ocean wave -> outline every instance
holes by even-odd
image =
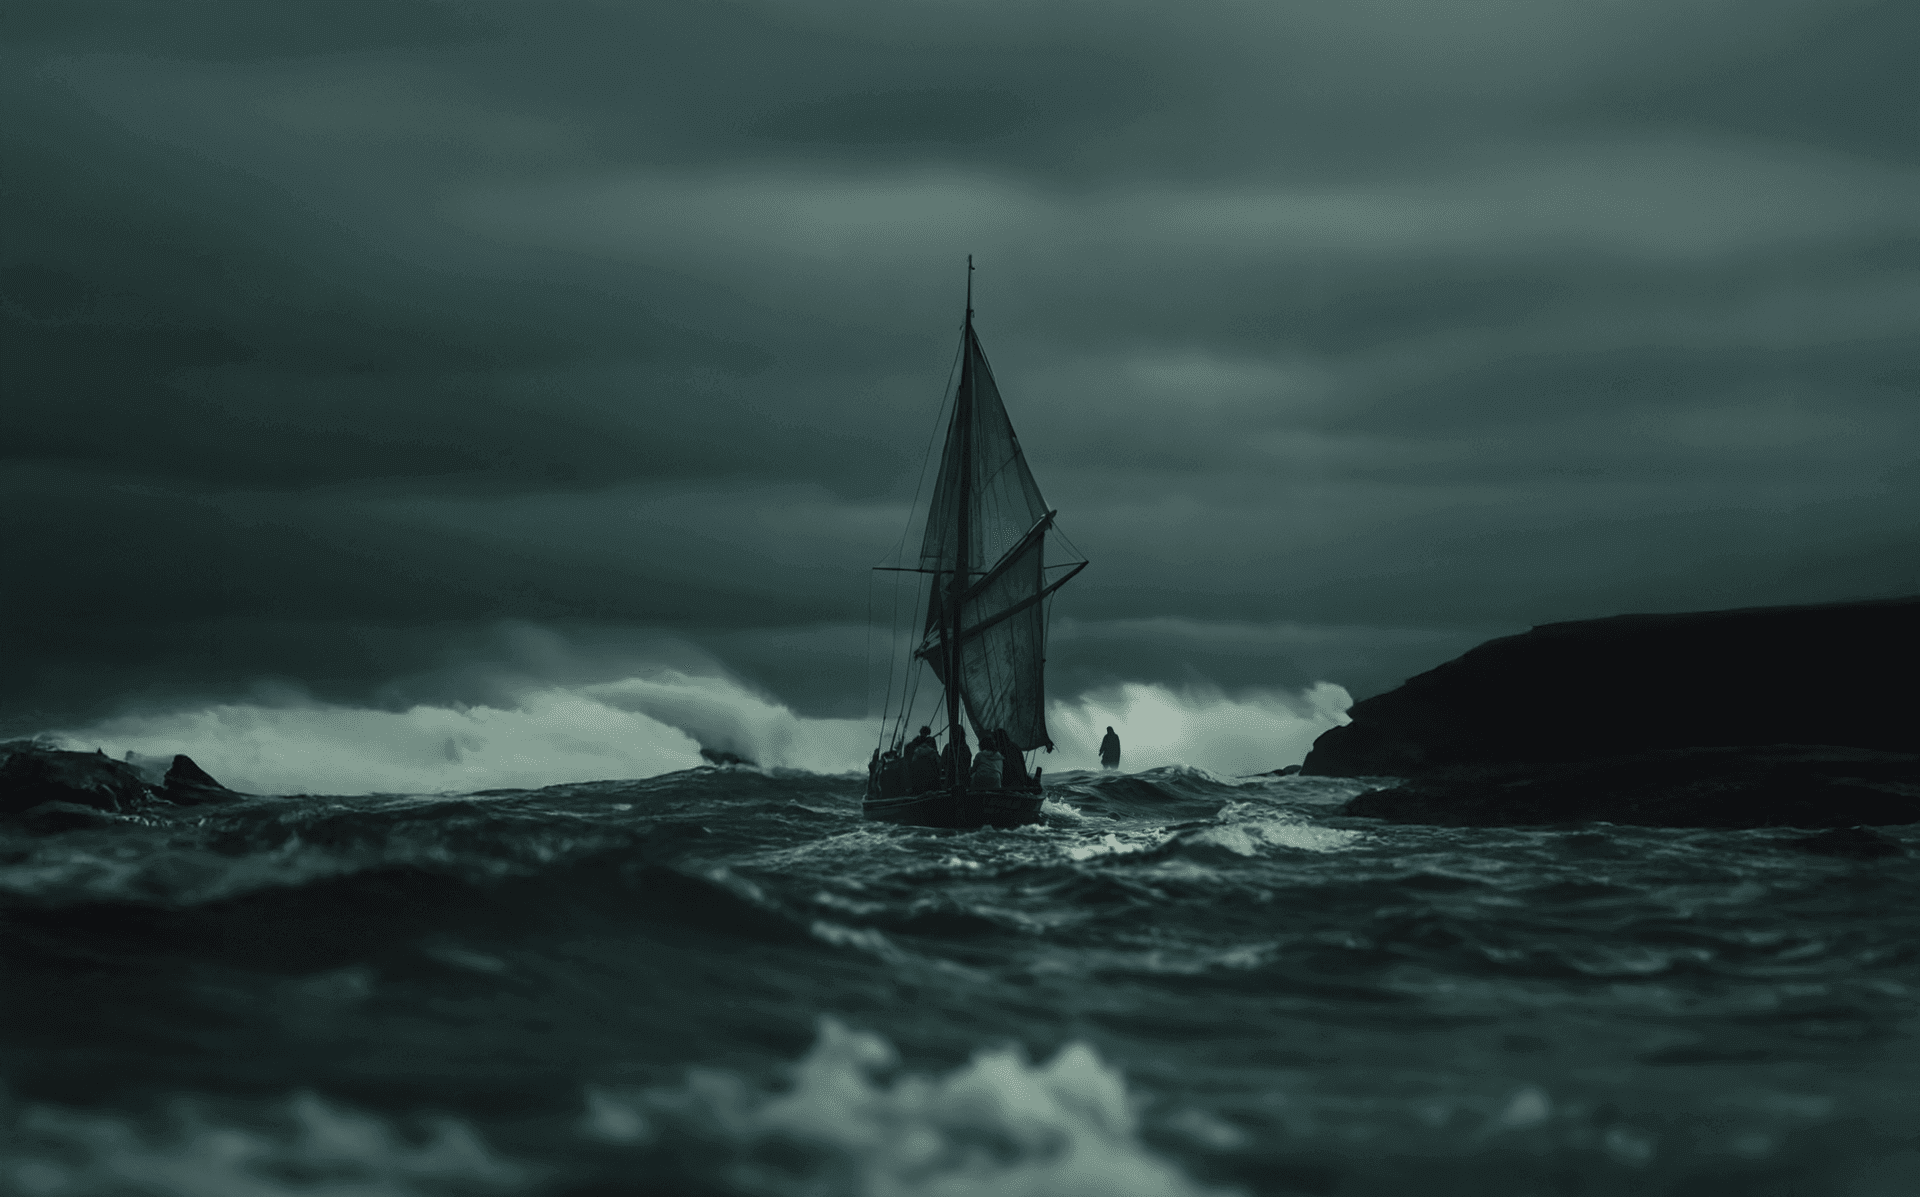
[[[1296,812],[1276,809],[1260,803],[1242,801],[1230,803],[1215,814],[1211,826],[1183,833],[1179,842],[1221,848],[1243,857],[1258,856],[1264,849],[1279,848],[1311,852],[1331,852],[1345,848],[1364,838],[1363,832],[1325,827]]]
[[[723,1158],[705,1166],[730,1189],[756,1193],[829,1192],[884,1197],[1022,1197],[1194,1197],[1223,1191],[1204,1188],[1141,1143],[1136,1105],[1120,1073],[1083,1042],[1069,1043],[1044,1063],[1032,1064],[1018,1047],[987,1048],[944,1076],[905,1071],[898,1052],[884,1037],[822,1018],[812,1047],[791,1069],[790,1083],[781,1090],[725,1069],[694,1069],[683,1086],[625,1091],[588,1088],[580,1133],[604,1142],[686,1159],[681,1142],[717,1143]],[[1205,1127],[1219,1137],[1235,1130],[1209,1118]]]
[[[12,1117],[0,1166],[0,1189],[30,1197],[93,1197],[98,1194],[138,1194],[156,1197],[297,1197],[407,1197],[453,1193],[500,1194],[524,1190],[537,1179],[537,1170],[495,1154],[470,1124],[447,1116],[429,1117],[415,1133],[388,1120],[302,1093],[249,1121],[221,1120],[191,1100],[172,1101],[158,1130],[147,1120],[45,1104],[27,1105]]]
[[[609,929],[628,944],[695,941],[705,944],[821,945],[807,918],[750,882],[718,868],[696,871],[637,861],[618,849],[509,877],[415,864],[376,866],[310,877],[299,884],[277,884],[193,904],[151,900],[144,895],[82,900],[0,900],[1,934],[16,968],[60,971],[92,953],[108,952],[125,967],[140,961],[205,960],[300,974],[323,972],[377,959],[386,972],[412,974],[426,962],[448,966],[446,943],[503,944],[519,950],[587,926]],[[463,946],[459,966],[472,972],[476,961],[499,958],[499,950]]]
[[[1107,831],[1098,836],[1062,846],[1061,854],[1074,862],[1084,862],[1102,857],[1130,855],[1151,852],[1167,842],[1170,833],[1154,830],[1121,832]]]
[[[1196,849],[1225,851],[1241,857],[1254,857],[1274,848],[1321,853],[1341,850],[1364,838],[1363,832],[1321,826],[1302,814],[1253,801],[1232,801],[1221,807],[1206,822],[1165,827],[1129,827],[1084,834],[1059,847],[1059,853],[1077,864],[1104,858],[1182,854]]]
[[[1059,822],[1080,822],[1084,817],[1078,809],[1050,795],[1043,797],[1041,813],[1050,823]]]
[[[1549,1192],[1577,1173],[1593,1194],[1676,1188],[1731,1167],[1828,1169],[1908,1133],[1915,975],[1915,830],[1810,840],[1804,832],[1394,827],[1331,817],[1338,779],[1222,778],[1193,770],[1050,774],[1047,797],[1081,815],[1022,830],[957,832],[862,822],[859,778],[740,769],[703,769],[655,778],[459,796],[274,799],[46,833],[0,825],[0,949],[11,1016],[0,1035],[16,1103],[0,1112],[0,1192],[286,1192],[685,1191],[750,1193],[1179,1192],[1227,1180],[1261,1192]],[[1814,1114],[1725,1111],[1727,1095],[1809,1085],[1834,1101]],[[818,1010],[852,1010],[876,1036],[839,1027],[806,1048]],[[1084,1045],[1037,1061],[986,1045],[1019,1039]],[[143,1102],[171,1091],[196,1094],[198,1123]],[[331,1164],[312,1144],[332,1136],[361,1144]],[[444,1136],[415,1116],[428,1107],[459,1115]],[[461,1125],[485,1137],[485,1154],[455,1152]],[[144,1168],[174,1187],[116,1179]]]

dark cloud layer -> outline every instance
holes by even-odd
[[[895,598],[869,571],[900,539],[954,347],[963,255],[977,254],[981,330],[1043,488],[1093,566],[1059,601],[1053,677],[1065,693],[1138,680],[1233,690],[1337,681],[1365,695],[1495,634],[1550,619],[1920,591],[1920,89],[1908,62],[1920,11],[1899,3],[1364,3],[1333,5],[192,4],[19,4],[0,28],[0,383],[3,387],[0,733],[29,731],[137,706],[300,692],[339,702],[481,701],[512,676],[591,681],[650,664],[729,669],[807,712],[860,714],[882,670],[865,621]]]

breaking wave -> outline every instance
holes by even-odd
[[[301,1194],[378,1197],[457,1193],[505,1193],[522,1191],[537,1171],[496,1156],[468,1122],[445,1116],[430,1117],[408,1131],[387,1120],[303,1093],[243,1121],[219,1118],[201,1103],[175,1099],[157,1118],[144,1120],[41,1103],[16,1111],[6,1129],[0,1188],[23,1197],[95,1197],[100,1194],[152,1194],[167,1197],[272,1197]]]
[[[855,1030],[830,1017],[819,1020],[816,1039],[783,1087],[764,1088],[753,1078],[722,1069],[695,1069],[682,1085],[640,1091],[591,1088],[586,1093],[581,1133],[637,1151],[669,1151],[678,1142],[703,1139],[723,1144],[722,1158],[709,1164],[733,1189],[760,1193],[824,1192],[896,1197],[922,1194],[955,1197],[1191,1197],[1210,1192],[1141,1144],[1136,1107],[1120,1073],[1084,1042],[1068,1043],[1044,1063],[1032,1063],[1016,1045],[978,1050],[967,1063],[942,1076],[907,1071],[895,1047],[879,1034]]]
[[[0,822],[0,938],[8,1017],[0,1022],[0,1191],[40,1194],[766,1193],[1522,1193],[1764,1190],[1771,1183],[1851,1195],[1908,1192],[1917,926],[1913,828],[1839,839],[1781,828],[1737,832],[1611,827],[1480,829],[1397,827],[1340,816],[1340,803],[1371,782],[1165,767],[1130,773],[1051,771],[1043,826],[964,833],[862,822],[858,776],[708,766],[637,780],[432,796],[298,797]]]
[[[230,787],[257,794],[432,794],[649,777],[700,766],[702,748],[767,766],[833,774],[864,770],[877,734],[873,721],[806,717],[732,679],[666,670],[582,687],[525,686],[494,705],[416,705],[399,711],[305,703],[230,703],[158,714],[126,715],[50,734],[62,747],[145,760],[184,752]],[[1230,775],[1299,763],[1318,733],[1340,721],[1350,700],[1343,689],[1324,683],[1301,695],[1257,694],[1232,699],[1216,692],[1188,692],[1135,684],[1049,706],[1058,752],[1037,759],[1049,772],[1093,767],[1105,725],[1118,727],[1131,771],[1187,763]]]

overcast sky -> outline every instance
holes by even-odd
[[[523,3],[21,0],[0,19],[0,293],[4,293],[0,735],[239,700],[379,708],[497,701],[505,677],[594,687],[664,667],[729,675],[805,716],[859,718],[871,705],[867,610],[892,596],[870,573],[902,536],[958,338],[966,253],[975,255],[977,325],[1039,482],[1090,567],[1056,601],[1051,681],[1063,698],[1134,682],[1245,695],[1333,682],[1365,697],[1495,635],[1568,618],[1920,592],[1920,8],[1907,0],[1364,0],[1234,3]]]

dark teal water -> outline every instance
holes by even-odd
[[[702,1193],[809,1194],[1911,1194],[1920,1192],[1920,834],[1630,829],[1474,830],[1384,826],[1332,814],[1359,783],[1291,778],[1238,783],[1183,771],[1058,778],[1047,828],[960,834],[862,824],[856,779],[707,769],[652,779],[477,796],[273,799],[176,818],[114,819],[51,834],[0,830],[1,1187],[22,1194]]]

